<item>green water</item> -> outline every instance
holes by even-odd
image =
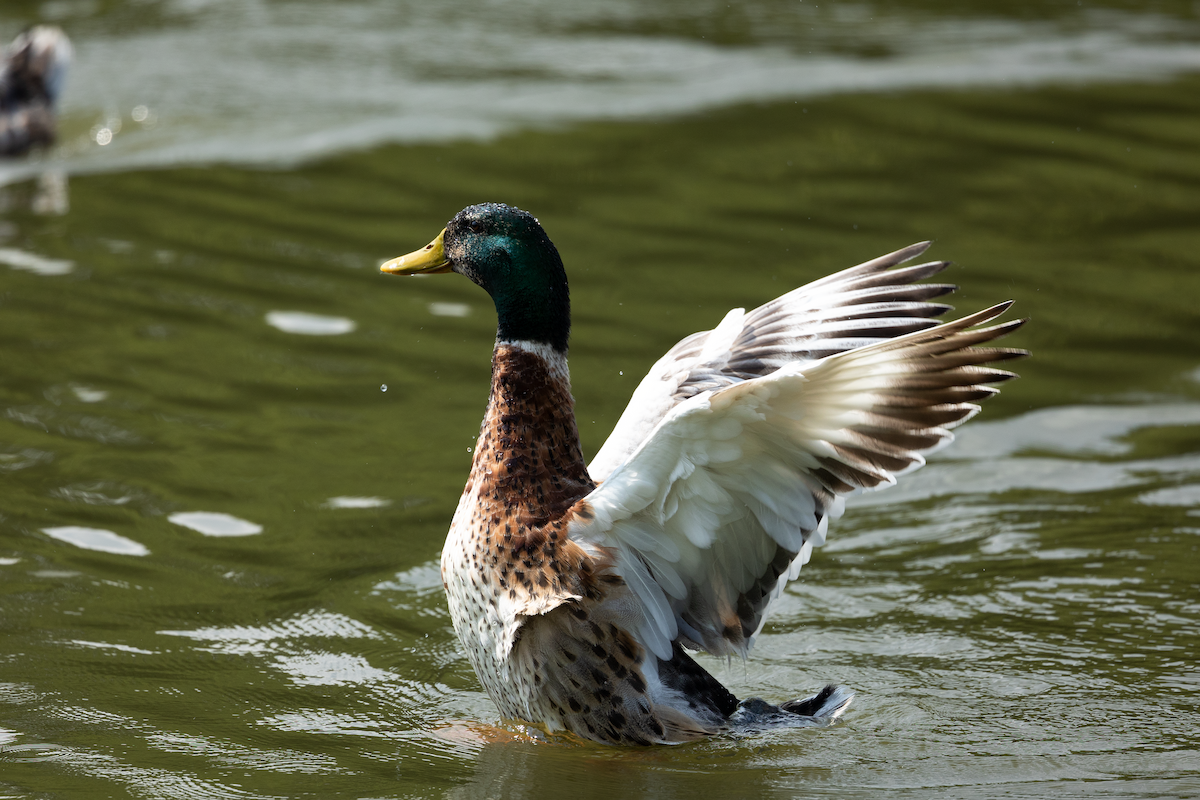
[[[59,276],[0,266],[0,797],[776,797],[1189,797],[1200,793],[1200,563],[1200,135],[1200,78],[1169,82],[1016,91],[873,94],[738,107],[671,121],[584,124],[477,143],[377,148],[287,170],[179,169],[71,177],[66,216],[32,214],[33,183],[4,188],[1,247],[73,264]],[[467,471],[487,392],[494,315],[483,292],[455,275],[405,281],[376,274],[378,261],[425,244],[461,206],[503,200],[536,213],[566,259],[576,312],[570,360],[585,452],[595,454],[645,369],[683,334],[713,326],[730,306],[752,306],[826,273],[929,237],[934,257],[953,259],[961,313],[1011,297],[1032,322],[1010,341],[1036,354],[951,447],[892,491],[859,499],[782,600],[747,664],[705,663],[737,693],[784,701],[834,680],[859,692],[841,725],[642,751],[529,740],[499,719],[458,649],[444,605],[435,559]],[[211,537],[167,519],[178,512],[220,512],[263,527],[257,535]],[[285,332],[267,321],[280,310],[353,321],[353,331],[321,336]],[[112,532],[118,553],[80,547],[44,532],[70,525]]]

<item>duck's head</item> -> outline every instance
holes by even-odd
[[[55,26],[35,25],[19,34],[3,54],[8,62],[8,85],[2,88],[9,100],[17,99],[23,102],[34,100],[44,100],[53,106],[59,98],[73,54],[71,42],[62,30]]]
[[[498,318],[498,338],[507,341],[533,341],[550,345],[562,353],[566,352],[570,326],[569,289],[560,255],[534,216],[520,209],[502,204],[486,203],[465,208],[452,219],[435,239],[423,248],[382,264],[381,271],[389,274],[408,275],[454,272],[464,275],[487,291],[494,301]]]

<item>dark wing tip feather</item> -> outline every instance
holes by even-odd
[[[925,252],[932,245],[931,240],[914,244],[904,248],[832,274],[811,283],[803,288],[810,289],[823,288],[831,284],[850,280],[882,272],[913,259]]]
[[[951,305],[943,303],[923,302],[909,297],[902,301],[884,301],[894,303],[895,309],[881,310],[880,305],[853,305],[841,306],[825,315],[828,321],[844,320],[849,321],[858,319],[896,317],[938,317],[953,309]],[[781,322],[780,327],[785,327]]]
[[[927,241],[919,242],[865,262],[851,269],[866,272],[873,272],[886,270],[914,259],[926,252],[932,244],[932,239]]]
[[[916,257],[922,254],[932,246],[932,240],[926,240],[924,241],[915,243],[899,250],[890,255],[896,257],[895,263],[903,263]]]
[[[883,352],[893,351],[897,360],[907,365],[907,372],[874,392],[874,403],[863,419],[841,433],[839,441],[829,441],[836,455],[831,458],[817,458],[821,468],[813,473],[831,492],[842,493],[852,486],[868,488],[887,482],[906,465],[919,462],[920,455],[948,439],[948,432],[980,410],[972,401],[985,399],[998,391],[992,386],[1017,376],[992,364],[1027,356],[1025,349],[979,346],[1019,329],[1027,321],[1023,319],[983,327],[1013,305],[1010,300],[955,320],[879,343]],[[855,359],[853,349],[844,356]]]
[[[900,268],[869,272],[852,276],[852,280],[847,280],[848,288],[852,289],[867,288],[879,286],[897,286],[909,284],[934,276],[946,269],[952,263],[948,261],[939,261],[914,265]],[[949,284],[947,291],[953,291],[959,287]]]
[[[973,327],[986,323],[998,317],[1008,310],[1013,304],[1014,300],[1007,300],[963,317],[946,324],[955,331]],[[1012,321],[1004,324],[1011,325]]]
[[[1000,361],[1011,360],[1023,358],[1030,356],[1031,352],[1027,350],[1019,348],[995,347],[997,348],[975,348],[987,354],[987,363]]]

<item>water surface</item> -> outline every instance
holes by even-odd
[[[533,126],[544,128],[597,119],[654,119],[746,102],[921,88],[1021,87],[1106,80],[1158,80],[1200,70],[1200,20],[1190,2],[989,3],[986,8],[931,0],[904,3],[856,2],[617,0],[601,3],[531,0],[497,3],[480,0],[351,0],[332,4],[306,0],[10,0],[0,12],[0,34],[7,38],[32,21],[59,22],[74,37],[78,66],[67,85],[63,144],[46,160],[73,172],[217,162],[289,165],[306,158],[387,143],[482,139]],[[0,181],[30,175],[29,165],[0,167]]]
[[[0,795],[18,797],[586,797],[1188,797],[1200,793],[1200,601],[1200,342],[1198,80],[1177,65],[1152,74],[1109,73],[947,87],[946,81],[725,96],[658,113],[573,112],[506,119],[480,132],[397,133],[321,147],[318,161],[279,138],[283,167],[251,146],[274,137],[261,118],[215,122],[217,150],[194,159],[175,151],[166,106],[139,146],[127,129],[110,146],[56,153],[68,175],[69,214],[34,214],[34,180],[3,189],[0,258]],[[778,606],[747,663],[704,662],[739,695],[785,700],[836,680],[859,693],[842,724],[667,748],[623,750],[545,739],[499,718],[457,647],[442,596],[435,560],[468,468],[486,397],[494,315],[482,290],[453,275],[401,281],[376,274],[379,261],[426,243],[463,204],[502,199],[535,211],[565,257],[573,288],[572,374],[586,453],[596,452],[643,372],[679,337],[826,273],[921,239],[936,239],[931,255],[953,259],[961,313],[1010,297],[1032,322],[1010,341],[1036,353],[950,447],[894,489],[858,498]],[[768,26],[774,6],[748,6],[743,22],[664,6],[549,14],[518,6],[539,36],[641,43],[803,61],[808,35],[866,71],[911,52],[942,28],[1049,31],[1060,42],[1108,25],[1164,54],[1191,47],[1187,9],[1021,12],[957,19],[932,6],[869,8],[862,36],[830,10]],[[65,5],[81,57],[131,40],[196,42],[225,25],[285,45],[329,27],[323,4],[95,4]],[[429,77],[493,97],[497,88],[425,55]],[[347,31],[401,24],[360,5],[347,15]],[[96,102],[82,77],[68,113],[83,119]],[[870,44],[887,30],[915,30],[882,55]],[[611,86],[617,96],[656,91],[637,76]],[[274,80],[289,81],[278,52],[263,59]],[[496,64],[518,51],[501,36]],[[452,34],[483,22],[449,18]],[[559,58],[546,82],[566,81]]]

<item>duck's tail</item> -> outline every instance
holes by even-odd
[[[808,698],[789,701],[780,705],[781,710],[795,714],[819,719],[830,720],[836,719],[845,712],[855,697],[854,693],[844,687],[829,684],[816,694]]]
[[[844,713],[854,698],[854,693],[844,687],[830,684],[824,687],[820,692],[808,698],[789,701],[777,707],[759,698],[750,698],[740,701],[730,720],[733,730],[744,733],[752,733],[775,728],[814,727],[829,725]]]

